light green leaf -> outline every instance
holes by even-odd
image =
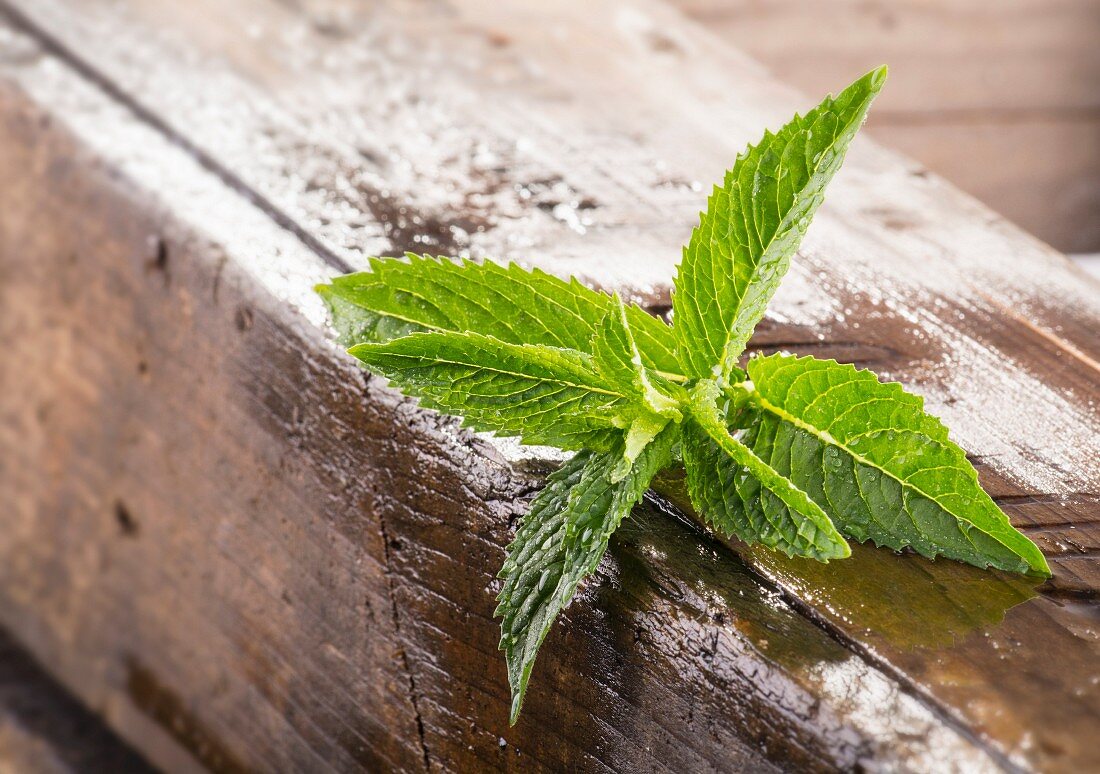
[[[408,395],[418,397],[424,406],[462,417],[466,426],[503,435],[519,436],[524,443],[550,445],[569,450],[583,449],[606,450],[613,445],[633,417],[630,400],[602,378],[589,355],[573,350],[537,345],[514,345],[478,333],[416,333],[384,344],[358,344],[348,351],[373,371],[382,374]]]
[[[334,290],[333,285],[319,285],[315,288],[328,306],[339,343],[347,348],[365,342],[379,343],[426,330],[423,326],[395,317],[379,314],[349,301],[342,295]]]
[[[596,365],[605,380],[631,399],[635,414],[630,419],[622,475],[641,451],[670,420],[681,419],[680,400],[673,396],[674,391],[684,396],[683,389],[649,373],[644,364],[632,333],[626,313],[626,308],[616,293],[613,297],[611,308],[597,327],[592,346]]]
[[[720,186],[714,187],[708,206],[683,253],[673,295],[673,320],[683,371],[688,377],[728,377],[787,269],[831,178],[841,165],[847,149],[886,78],[886,67],[868,73],[834,98],[828,98],[803,117],[797,116],[775,134],[766,133],[760,143],[740,156]]]
[[[716,383],[708,380],[700,383],[692,395],[691,418],[683,424],[682,454],[687,472],[688,490],[697,511],[714,527],[727,535],[736,535],[746,542],[757,542],[782,551],[789,556],[803,556],[823,561],[850,556],[850,549],[822,508],[805,493],[750,448],[730,434],[725,418],[716,405],[719,394]]]
[[[608,539],[645,492],[654,474],[668,463],[671,449],[678,432],[672,425],[645,448],[626,477],[614,482],[611,477],[622,456],[621,447],[606,453],[581,452],[548,478],[546,486],[537,497],[507,551],[507,559],[499,575],[504,581],[495,615],[502,618],[500,648],[505,651],[512,694],[511,724],[517,721],[537,652],[559,612],[568,605],[582,579],[595,570],[608,545]]]
[[[593,342],[593,352],[600,371],[608,382],[620,386],[626,394],[636,395],[643,406],[656,414],[673,418],[679,418],[678,400],[663,390],[667,390],[666,382],[659,385],[664,389],[658,389],[654,379],[648,374],[628,321],[626,308],[616,293],[610,309],[598,326]]]
[[[650,413],[644,413],[632,420],[625,437],[624,457],[620,466],[613,475],[613,479],[617,481],[628,472],[631,465],[646,447],[668,424],[669,420]]]
[[[490,262],[457,261],[410,254],[404,259],[370,259],[371,271],[340,276],[316,288],[330,307],[344,346],[370,342],[380,343],[417,331],[477,332],[513,344],[537,344],[588,351],[597,326],[613,306],[609,295],[589,289],[573,279],[567,282],[538,270],[529,271],[511,263],[506,267]],[[679,369],[671,327],[634,305],[626,311],[646,366],[674,374]]]
[[[898,383],[881,383],[872,373],[827,360],[778,354],[749,360],[748,371],[757,391],[754,400],[762,414],[749,445],[820,504],[846,536],[899,550],[907,545],[928,558],[942,555],[982,567],[991,566],[1010,571],[1051,574],[1044,557],[1030,540],[1013,528],[1005,515],[979,485],[976,472],[961,449],[949,440],[942,422],[924,412],[922,398],[906,393]]]

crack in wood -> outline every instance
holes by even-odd
[[[391,617],[395,632],[401,643],[399,654],[404,672],[408,681],[408,696],[414,713],[419,743],[425,771],[431,771],[430,754],[427,744],[425,727],[419,704],[419,695],[415,675],[411,666],[405,641],[401,628],[400,614],[396,599],[392,557],[391,554],[392,546],[384,512],[385,506],[380,504],[376,510],[379,529],[381,533],[383,553],[385,565],[384,570],[386,580]],[[370,396],[364,392],[364,398],[369,401]]]
[[[409,688],[408,695],[414,711],[420,748],[422,753],[425,771],[430,771],[430,755],[426,740],[425,727],[419,705],[419,701],[415,675],[411,667],[406,648],[403,642],[399,654],[408,680]],[[392,620],[398,637],[404,639],[401,631],[400,616],[394,593],[394,588],[389,539],[384,517],[379,512],[379,520],[380,530],[382,534],[386,567],[385,571],[387,579]]]

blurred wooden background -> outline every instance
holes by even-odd
[[[1092,0],[780,0],[674,0],[687,14],[766,65],[777,77],[813,95],[837,89],[855,73],[885,62],[891,67],[890,83],[867,124],[878,140],[913,157],[1045,241],[1066,253],[1100,253],[1100,1]]]

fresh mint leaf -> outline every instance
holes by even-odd
[[[579,452],[548,480],[507,550],[498,608],[512,694],[511,723],[518,717],[538,649],[557,616],[601,559],[611,535],[677,450],[686,467],[689,493],[699,513],[714,529],[797,556],[829,561],[851,553],[845,538],[1019,572],[1051,573],[1040,551],[1010,523],[980,486],[975,471],[940,421],[925,412],[922,399],[855,367],[807,357],[775,355],[750,359],[745,373],[736,366],[751,336],[887,73],[880,67],[746,151],[714,191],[684,253],[673,292],[674,327],[605,293],[521,267],[407,255],[405,259],[371,260],[371,271],[338,277],[317,289],[331,311],[340,340],[363,364],[430,408],[459,416],[471,427]]]
[[[831,517],[843,533],[859,541],[868,540],[898,550],[907,546],[930,559],[942,555],[982,567],[991,566],[1010,571],[1050,574],[1046,561],[1034,544],[1011,526],[1006,516],[980,486],[976,472],[961,449],[948,439],[943,423],[924,412],[922,398],[906,393],[898,383],[881,383],[874,374],[835,361],[778,354],[749,360],[748,371],[757,392],[753,399],[761,414],[753,448],[810,495]]]
[[[613,296],[611,307],[597,328],[592,347],[597,367],[607,383],[615,385],[623,394],[631,397],[635,413],[629,424],[626,441],[623,474],[641,451],[669,421],[681,419],[680,401],[673,393],[682,389],[656,375],[650,374],[644,364],[630,327],[625,307],[617,294]]]
[[[647,372],[629,323],[626,308],[616,293],[610,308],[597,328],[592,348],[598,368],[608,382],[617,385],[626,393],[636,395],[641,405],[657,415],[680,418],[679,401],[669,391],[668,383],[664,380],[657,381]]]
[[[328,307],[337,335],[338,342],[346,348],[365,342],[381,343],[427,329],[422,326],[394,316],[383,315],[347,300],[345,296],[335,291],[335,285],[318,285],[316,289]]]
[[[789,263],[823,197],[825,187],[841,165],[847,149],[886,78],[885,66],[866,74],[834,98],[829,97],[803,117],[797,116],[775,134],[766,133],[760,143],[742,154],[709,199],[707,208],[684,250],[673,293],[673,320],[683,371],[688,377],[725,379],[731,374],[752,332],[788,268]]]
[[[541,271],[524,269],[512,263],[505,267],[489,261],[482,263],[408,254],[405,259],[370,259],[371,271],[340,276],[317,289],[330,307],[342,344],[381,343],[413,332],[446,331],[461,333],[473,331],[513,344],[537,344],[588,351],[597,326],[612,308],[611,296],[591,290],[573,279],[567,282]],[[646,367],[675,374],[679,369],[671,327],[636,306],[629,306],[626,311]]]
[[[623,479],[612,480],[623,454],[621,446],[606,453],[580,452],[547,479],[546,487],[537,496],[507,550],[507,558],[499,575],[504,581],[495,615],[502,619],[500,648],[505,651],[512,696],[510,722],[516,723],[537,653],[559,612],[570,603],[579,583],[595,570],[608,545],[609,538],[645,492],[653,475],[670,462],[670,449],[678,434],[669,427],[648,445]]]
[[[463,417],[466,427],[520,437],[524,443],[550,445],[569,450],[587,449],[606,450],[612,446],[633,417],[630,398],[603,379],[589,354],[537,344],[511,344],[479,333],[420,332],[382,344],[358,344],[348,352],[427,407]]]
[[[703,380],[692,394],[691,419],[683,424],[682,454],[687,472],[689,494],[696,508],[712,526],[728,535],[733,534],[748,542],[758,542],[793,556],[806,556],[823,561],[850,556],[850,549],[829,518],[818,504],[747,445],[731,435],[726,419],[718,409],[719,390],[715,381]]]

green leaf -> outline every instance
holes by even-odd
[[[365,342],[383,342],[425,330],[422,326],[394,317],[378,314],[347,300],[330,285],[320,285],[315,288],[329,308],[339,343],[347,348]]]
[[[809,557],[822,561],[850,556],[850,548],[821,507],[751,448],[731,435],[724,417],[717,407],[719,392],[716,384],[708,380],[700,383],[692,395],[691,420],[684,422],[682,452],[687,474],[688,490],[695,508],[714,527],[727,535],[733,534],[748,542],[759,542],[793,556]]]
[[[476,333],[416,333],[384,344],[358,344],[348,351],[373,371],[382,374],[405,393],[419,398],[423,406],[463,417],[465,427],[520,437],[524,443],[550,445],[569,450],[583,449],[606,450],[612,446],[633,418],[630,399],[604,380],[589,355],[573,350],[537,345],[515,345]]]
[[[340,276],[316,288],[328,304],[345,347],[360,343],[383,343],[398,336],[427,331],[476,332],[513,344],[538,344],[587,351],[597,326],[613,306],[610,296],[589,289],[573,279],[567,282],[538,270],[529,271],[511,263],[505,267],[492,262],[476,263],[409,254],[405,259],[370,259],[371,271]],[[634,305],[626,310],[646,366],[675,374],[679,368],[671,327]]]
[[[616,293],[610,309],[598,326],[592,345],[596,365],[605,380],[631,399],[634,411],[628,431],[622,475],[642,450],[670,420],[681,419],[680,402],[673,394],[676,390],[682,397],[683,389],[649,373],[644,365],[629,324],[625,307]]]
[[[546,487],[538,494],[507,551],[507,558],[499,576],[504,582],[495,616],[502,618],[500,648],[505,651],[512,697],[510,722],[516,723],[537,652],[559,612],[568,605],[582,579],[595,570],[608,545],[609,538],[645,492],[654,474],[669,462],[671,448],[677,437],[676,426],[671,426],[648,445],[626,477],[614,482],[611,477],[623,455],[620,447],[606,453],[581,452],[548,478]]]
[[[612,305],[597,328],[592,347],[598,368],[608,382],[619,386],[625,393],[637,396],[641,404],[652,412],[663,416],[679,418],[678,400],[655,385],[654,381],[647,372],[627,318],[626,308],[616,293],[612,298]],[[662,383],[663,389],[668,389],[666,383]]]
[[[687,469],[688,490],[698,512],[717,530],[797,556],[826,561],[850,555],[844,536],[898,549],[910,546],[926,557],[946,556],[983,567],[1051,574],[1044,558],[982,491],[976,473],[939,420],[923,412],[923,400],[850,365],[782,355],[751,359],[746,374],[736,365],[886,76],[885,66],[869,73],[840,93],[747,149],[713,192],[684,252],[673,290],[674,327],[619,299],[537,270],[408,254],[404,259],[370,259],[370,271],[346,275],[317,287],[349,352],[426,407],[461,416],[468,427],[580,452],[549,478],[507,550],[497,608],[512,695],[510,722],[516,723],[538,651],[557,616],[603,557],[612,534],[678,448]]]
[[[749,360],[748,371],[756,389],[755,401],[762,413],[750,445],[822,506],[846,536],[899,550],[907,545],[928,558],[942,555],[981,567],[992,566],[1009,571],[1051,574],[1045,560],[1033,543],[1012,527],[1006,516],[980,486],[976,472],[961,449],[949,440],[942,422],[924,412],[922,398],[906,393],[898,383],[882,383],[873,374],[835,361],[778,354]]]
[[[683,371],[688,377],[728,377],[786,271],[790,261],[823,197],[824,189],[842,163],[849,144],[860,127],[871,102],[886,80],[885,66],[863,76],[836,97],[827,99],[803,117],[797,116],[775,134],[767,133],[756,147],[749,146],[708,199],[708,206],[683,253],[673,295],[673,320]]]

